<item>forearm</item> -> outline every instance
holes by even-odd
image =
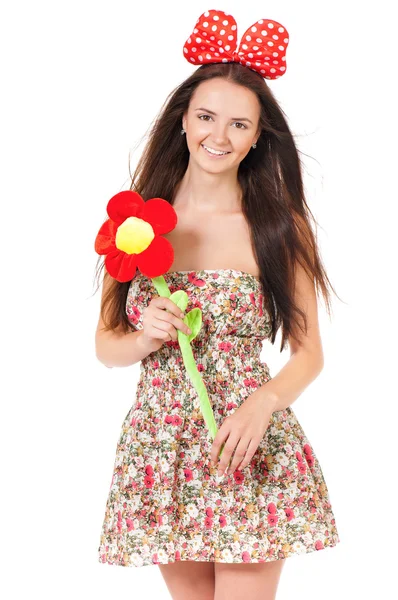
[[[300,350],[292,354],[291,358],[277,374],[277,375],[256,390],[260,398],[265,398],[267,403],[272,407],[272,412],[285,409],[293,403],[319,374],[323,367],[323,357],[322,353],[309,352],[305,350]]]
[[[144,330],[139,330],[127,333],[116,333],[112,331],[108,331],[103,333],[97,333],[95,338],[96,356],[99,361],[109,368],[118,367],[125,367],[133,365],[149,355],[155,349],[143,343],[141,336]]]

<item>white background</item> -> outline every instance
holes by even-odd
[[[129,156],[132,171],[144,146],[142,140],[169,93],[196,68],[183,59],[182,47],[200,14],[213,7],[231,13],[238,22],[238,37],[259,18],[271,18],[283,24],[290,34],[286,75],[268,83],[285,112],[304,158],[307,200],[319,224],[319,241],[327,272],[342,301],[334,297],[331,321],[322,303],[319,309],[325,360],[323,372],[292,405],[319,458],[328,485],[341,541],[338,547],[288,559],[280,584],[277,600],[393,597],[396,582],[390,569],[396,549],[396,381],[396,308],[397,184],[397,97],[393,90],[397,59],[392,3],[337,2],[206,2],[44,1],[10,3],[1,14],[1,123],[2,375],[2,469],[1,526],[2,584],[6,599],[36,597],[47,599],[170,598],[158,567],[122,568],[98,563],[97,550],[120,426],[134,400],[139,367],[106,369],[95,357],[94,335],[99,313],[100,289],[95,295],[94,272],[97,259],[93,243],[111,196],[129,186]],[[279,355],[280,336],[274,346],[264,344],[263,357],[274,376],[289,358],[288,350]]]

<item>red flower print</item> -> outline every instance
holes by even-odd
[[[131,309],[132,312],[128,314],[128,318],[130,322],[131,322],[135,325],[137,325],[141,316],[141,312],[139,310],[136,306],[133,306]]]
[[[95,251],[100,255],[106,255],[105,262],[106,269],[111,276],[120,282],[131,281],[136,276],[137,268],[145,275],[150,278],[158,277],[166,272],[172,265],[174,258],[174,251],[171,243],[163,235],[173,230],[177,223],[177,214],[169,202],[161,198],[153,198],[146,201],[136,192],[129,190],[117,193],[107,203],[107,212],[109,217],[100,228],[95,240]]]
[[[298,462],[298,468],[300,472],[300,473],[305,474],[307,470],[306,464],[303,462]]]
[[[306,460],[309,466],[309,467],[313,467],[314,463],[315,463],[314,456],[312,455],[305,455]]]
[[[227,523],[225,516],[220,516],[219,521],[219,523],[221,527],[225,527]]]
[[[146,476],[144,479],[144,483],[147,489],[148,488],[152,488],[152,487],[154,483],[154,478],[151,476]]]
[[[152,559],[152,563],[154,564],[158,564],[158,556],[156,552],[154,555],[153,553]]]
[[[187,482],[191,481],[193,478],[193,474],[191,469],[187,468],[184,469],[184,473],[185,481]]]
[[[211,517],[215,516],[214,515],[213,509],[211,507],[207,507],[205,511],[206,516]]]
[[[229,342],[222,342],[218,344],[218,348],[223,351],[225,352],[229,352],[231,349],[232,348],[232,344]]]
[[[269,503],[267,507],[268,512],[271,514],[276,514],[277,510],[276,505],[273,503]]]
[[[172,424],[176,426],[180,425],[182,423],[182,419],[180,415],[176,414],[174,415],[173,416],[173,420]]]
[[[252,371],[252,367],[249,365],[247,365],[244,370],[246,371],[244,372],[248,372]]]
[[[156,387],[158,387],[162,385],[162,379],[158,377],[156,377],[152,379],[152,385]]]
[[[243,562],[248,563],[252,562],[251,561],[251,557],[249,553],[249,552],[246,551],[242,553],[242,558]]]
[[[127,531],[131,531],[135,529],[134,528],[133,520],[128,518],[126,520]]]
[[[149,464],[145,466],[145,471],[146,475],[151,476],[153,475],[154,471],[152,465]]]
[[[236,470],[233,474],[235,482],[235,483],[240,484],[242,484],[244,480],[244,475],[242,471]]]
[[[166,415],[164,420],[166,424],[174,424],[174,415]]]
[[[296,451],[296,454],[295,454],[298,461],[301,462],[302,462],[303,458],[301,453],[298,451]]]
[[[305,444],[303,447],[304,454],[307,456],[311,456],[312,454],[312,450],[309,444]]]
[[[197,366],[199,372],[203,372],[205,369],[203,364],[199,363]]]
[[[316,550],[320,550],[324,548],[324,545],[322,541],[318,540],[315,542],[315,546]]]
[[[213,522],[211,518],[207,517],[206,517],[204,521],[205,527],[209,529],[211,529],[213,525]]]
[[[277,523],[279,519],[278,515],[274,514],[269,514],[267,518],[268,519],[268,523],[272,526],[275,526]]]
[[[176,551],[175,554],[175,561],[179,561],[181,560],[181,556],[180,551]]]
[[[291,508],[287,508],[286,510],[285,508],[285,513],[287,520],[288,521],[293,520],[291,519],[295,518],[294,512]]]

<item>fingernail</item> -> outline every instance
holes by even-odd
[[[190,334],[192,333],[190,328],[189,330],[188,328],[187,333]]]
[[[184,318],[184,313],[180,313],[180,318]]]

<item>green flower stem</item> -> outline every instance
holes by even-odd
[[[190,335],[185,334],[181,330],[177,330],[178,341],[182,354],[184,365],[191,381],[199,396],[201,410],[204,420],[212,438],[214,441],[217,431],[217,427],[212,408],[209,399],[205,385],[196,364],[190,342],[197,335],[198,331],[194,332]],[[163,276],[152,278],[153,284],[160,296],[169,297],[173,296],[173,300],[184,313],[188,303],[188,297],[185,291],[180,290],[172,295]],[[192,326],[189,319],[190,313],[184,317],[184,321],[188,326]],[[192,312],[196,311],[195,317],[200,309],[195,309]],[[197,318],[195,322],[197,325]],[[199,328],[201,324],[200,319]]]

